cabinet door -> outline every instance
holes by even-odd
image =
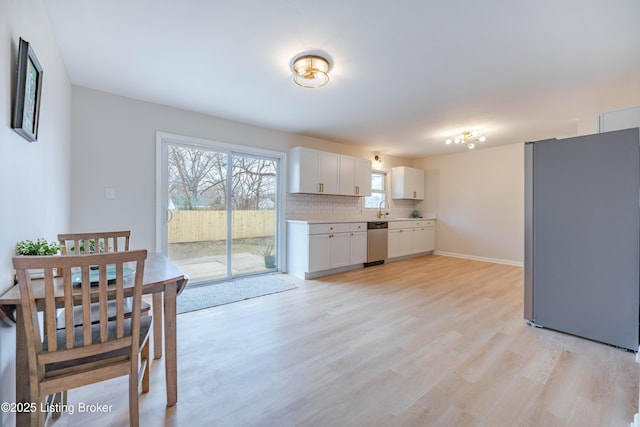
[[[357,196],[361,196],[363,197],[371,195],[371,177],[372,169],[370,160],[362,159],[355,159],[355,191]]]
[[[430,233],[429,229],[421,226],[414,229],[413,236],[413,253],[421,253],[426,252],[432,250],[430,242],[430,235],[433,233]]]
[[[331,268],[334,268],[349,265],[349,253],[350,233],[339,233],[335,234],[330,234],[330,260]]]
[[[319,165],[318,152],[309,150],[301,149],[299,153],[297,165],[293,166],[297,168],[297,174],[299,181],[299,191],[303,193],[319,193],[319,182],[318,178],[319,170]]]
[[[413,229],[401,229],[400,237],[401,236],[400,242],[401,244],[401,256],[409,255],[413,253],[413,233],[414,235]]]
[[[347,195],[351,196],[356,195],[355,173],[356,169],[356,159],[352,157],[344,156],[340,156],[339,169],[339,179],[340,195]]]
[[[331,239],[329,234],[321,234],[317,235],[309,235],[309,272],[312,272],[324,270],[331,268]]]
[[[325,194],[339,194],[338,182],[339,178],[339,155],[325,152],[317,152],[318,156],[318,163],[317,167],[318,173],[318,182],[319,192]]]
[[[407,197],[418,200],[424,200],[424,171],[419,169],[407,168],[406,176],[407,188],[405,189],[409,190],[406,193]]]
[[[365,263],[367,260],[367,232],[354,232],[350,234],[350,249],[349,264],[352,265],[361,263]]]
[[[409,234],[403,229],[397,229],[393,230],[388,230],[388,258],[392,258],[402,256],[407,254],[406,244],[406,240],[405,235]]]
[[[424,229],[424,237],[425,245],[424,250],[427,251],[434,251],[435,249],[435,227],[428,227]]]

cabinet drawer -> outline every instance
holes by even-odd
[[[435,227],[435,220],[425,220],[423,221],[422,222],[424,227]]]
[[[334,233],[349,232],[350,230],[350,223],[340,223],[336,224],[332,223],[325,223],[321,224],[309,224],[309,235],[318,234]]]
[[[389,221],[388,225],[390,230],[391,229],[409,229],[413,227],[414,221]]]
[[[349,231],[354,232],[363,231],[367,231],[367,224],[365,223],[350,223],[349,226]]]

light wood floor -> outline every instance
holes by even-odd
[[[179,401],[175,407],[166,409],[162,361],[153,361],[150,393],[140,396],[141,426],[471,426],[628,426],[637,410],[639,370],[632,353],[557,332],[529,327],[522,318],[523,295],[522,268],[437,256],[426,256],[303,282],[294,290],[178,316]],[[114,405],[111,414],[65,414],[49,426],[100,426],[126,425],[128,413],[126,379],[118,379],[69,392],[70,404],[99,402]]]

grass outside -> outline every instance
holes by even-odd
[[[200,258],[204,257],[226,255],[226,240],[216,240],[214,241],[191,242],[179,243],[170,243],[168,246],[168,254],[170,259],[175,260],[187,260],[193,258]],[[271,236],[260,237],[237,239],[232,239],[232,253],[236,254],[241,253],[245,253],[262,256],[267,248],[270,244],[274,247],[275,238]]]
[[[223,240],[209,241],[168,244],[168,257],[190,277],[190,284],[199,284],[212,280],[224,278],[228,275],[227,267],[226,242]],[[237,239],[232,240],[231,274],[235,275],[260,272],[273,271],[273,267],[267,266],[264,255],[266,248],[276,239],[272,237],[260,237]]]

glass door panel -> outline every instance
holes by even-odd
[[[228,154],[205,148],[171,145],[168,148],[168,205],[167,256],[191,277],[190,282],[194,283],[227,277],[228,263],[226,240],[227,236],[227,182]]]
[[[276,268],[276,253],[277,209],[277,160],[254,156],[233,153],[231,209],[231,230],[232,239],[231,243],[232,275],[271,271]]]

